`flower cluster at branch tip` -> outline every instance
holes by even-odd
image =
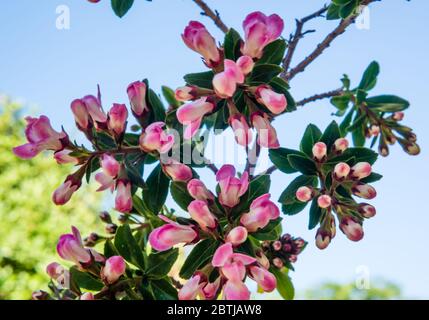
[[[294,238],[289,234],[285,234],[275,241],[265,241],[262,245],[262,250],[259,254],[261,259],[266,260],[277,268],[281,270],[285,266],[290,269],[294,269],[291,264],[296,262],[299,254],[306,248],[307,242],[300,238]]]
[[[225,56],[225,47],[218,48],[215,41],[203,24],[192,20],[186,28],[182,36],[186,45],[191,49],[201,54],[207,67],[212,68],[213,74],[211,88],[204,88],[188,83],[188,85],[177,89],[175,93],[176,100],[184,102],[189,101],[177,109],[177,120],[186,126],[184,138],[189,140],[196,135],[205,117],[218,112],[228,112],[229,114],[227,122],[233,130],[238,144],[246,147],[252,140],[252,128],[256,129],[258,136],[257,142],[260,146],[268,148],[278,148],[279,146],[275,129],[270,124],[273,117],[284,112],[288,103],[285,94],[276,92],[269,83],[260,83],[252,80],[252,72],[261,58],[265,47],[280,37],[284,26],[282,19],[276,14],[267,16],[260,12],[255,12],[248,15],[243,23],[245,38],[240,44],[240,55],[233,60]],[[240,110],[236,103],[237,96],[243,96],[248,102],[248,110]],[[221,111],[224,107],[228,111]]]

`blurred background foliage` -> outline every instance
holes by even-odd
[[[29,113],[19,103],[13,102],[7,96],[0,96],[0,242],[0,299],[30,299],[32,291],[47,288],[48,278],[45,273],[45,268],[48,263],[55,260],[59,261],[55,248],[59,235],[70,231],[70,225],[77,225],[85,236],[92,231],[100,230],[101,224],[96,221],[101,204],[101,197],[95,192],[85,192],[85,187],[75,194],[69,204],[63,207],[56,207],[51,200],[51,195],[55,188],[60,185],[71,170],[70,166],[59,166],[51,156],[41,155],[29,161],[20,160],[11,152],[12,148],[25,142],[24,135],[25,122],[22,118]]]

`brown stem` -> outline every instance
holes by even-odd
[[[303,106],[308,103],[323,99],[341,95],[343,93],[343,89],[341,88],[339,88],[334,90],[319,94],[315,94],[315,95],[305,98],[297,102],[296,101],[296,106]]]
[[[204,11],[201,13],[212,19],[216,26],[220,29],[225,33],[227,33],[229,29],[224,23],[220,17],[219,13],[215,10],[214,12],[204,1],[200,0],[192,0]]]
[[[313,19],[322,16],[327,10],[328,8],[325,4],[322,8],[311,14],[301,19],[296,19],[296,28],[295,32],[288,42],[288,47],[286,55],[283,61],[283,65],[284,73],[286,73],[289,68],[291,62],[295,51],[299,41],[303,38],[305,34],[312,32],[315,30],[310,30],[303,32],[303,27],[305,23]]]
[[[100,155],[105,153],[114,154],[124,154],[131,153],[144,152],[139,148],[141,147],[122,147],[122,148],[106,150],[97,151],[90,153],[95,156]]]
[[[336,28],[326,36],[322,42],[318,44],[316,48],[303,60],[296,66],[289,71],[284,74],[283,78],[288,81],[292,79],[297,74],[304,71],[306,67],[314,61],[318,57],[323,53],[325,49],[329,47],[333,40],[343,33],[350,25],[354,23],[356,18],[359,14],[354,14],[349,17],[342,20]],[[378,0],[363,0],[361,5],[365,6],[375,1],[380,1]]]

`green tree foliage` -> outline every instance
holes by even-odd
[[[68,233],[71,225],[79,225],[85,234],[96,229],[97,210],[99,210],[100,198],[95,192],[85,192],[85,188],[76,194],[67,206],[61,207],[55,206],[50,199],[52,191],[62,182],[71,169],[57,164],[53,159],[46,156],[37,157],[29,161],[24,161],[17,158],[11,151],[13,147],[23,142],[24,123],[22,119],[23,108],[18,104],[10,102],[6,97],[0,101],[0,219],[1,223],[0,242],[0,299],[29,299],[33,290],[40,287],[45,288],[48,278],[45,273],[45,267],[50,261],[58,260],[55,249],[56,242],[61,234]]]

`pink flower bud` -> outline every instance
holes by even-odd
[[[247,239],[248,234],[247,229],[241,226],[239,226],[234,228],[228,233],[228,234],[225,240],[226,242],[230,242],[233,246],[238,246],[246,241]]]
[[[195,88],[192,86],[184,86],[176,89],[175,94],[175,99],[179,101],[187,101],[195,99],[195,96],[193,92],[195,91]]]
[[[183,286],[180,290],[179,289],[178,296],[179,300],[195,300],[198,296],[202,294],[202,290],[203,286],[207,283],[203,282],[202,281],[201,276],[199,274],[192,276]]]
[[[276,288],[277,284],[276,277],[271,273],[267,270],[258,266],[251,266],[249,269],[249,275],[254,281],[258,283],[259,287],[263,289],[266,292],[271,292]]]
[[[249,183],[248,177],[248,173],[246,172],[243,173],[240,179],[235,177],[236,172],[235,168],[231,165],[223,165],[219,170],[216,175],[216,179],[219,183],[220,191],[219,198],[219,202],[223,205],[231,208],[237,205],[240,201],[240,197],[247,191]]]
[[[258,252],[257,251],[256,256],[257,262],[263,267],[266,269],[269,269],[270,265],[270,263],[268,259],[265,254],[264,254],[262,250]]]
[[[392,117],[394,117],[392,118],[396,121],[402,121],[404,117],[404,113],[402,112],[395,112]]]
[[[241,281],[234,281],[228,280],[225,284],[223,288],[223,299],[228,300],[249,300],[250,298],[250,292],[246,285]]]
[[[141,149],[147,152],[151,152],[156,151],[160,153],[166,153],[173,147],[174,143],[174,134],[167,134],[162,127],[166,126],[164,122],[154,122],[147,127],[144,132],[140,137],[139,144]]]
[[[184,133],[184,139],[191,139],[197,132],[200,127],[203,117],[208,113],[212,112],[214,108],[214,104],[208,101],[206,96],[183,105],[178,109],[176,114],[178,121],[182,124],[186,126]]]
[[[259,112],[256,112],[251,115],[251,119],[253,127],[255,127],[258,133],[258,137],[257,141],[260,146],[272,149],[275,149],[281,147],[278,140],[276,131],[270,122],[267,115]]]
[[[322,208],[326,209],[327,208],[330,206],[331,206],[332,200],[330,196],[328,195],[322,195],[318,197],[317,202],[319,207]]]
[[[247,75],[251,73],[255,64],[253,60],[250,56],[243,55],[236,61],[236,65],[240,68],[241,72],[245,75]]]
[[[268,16],[260,12],[253,12],[246,17],[243,23],[243,28],[245,32],[245,42],[241,50],[243,54],[248,55],[254,58],[261,58],[266,45],[277,39],[282,33],[284,26],[283,20],[279,16],[275,14]]]
[[[219,277],[212,283],[207,283],[202,290],[203,292],[204,299],[209,300],[214,300],[217,296],[217,294],[219,290],[221,281],[221,277]]]
[[[51,279],[56,280],[61,276],[63,275],[65,271],[64,267],[59,264],[55,262],[51,262],[46,268],[46,272]]]
[[[375,207],[369,204],[365,203],[361,203],[359,206],[358,210],[361,215],[366,218],[370,218],[376,215],[376,211]]]
[[[267,193],[255,199],[251,204],[249,213],[243,214],[240,219],[240,223],[250,232],[254,232],[265,227],[270,221],[278,218],[280,214],[278,207],[270,200],[270,194]]]
[[[342,153],[343,152],[348,148],[349,144],[348,140],[345,138],[340,138],[336,140],[334,144],[335,150]]]
[[[277,93],[270,88],[266,85],[261,85],[256,89],[255,96],[258,102],[262,104],[269,109],[272,113],[276,115],[282,113],[286,109],[287,105],[287,101],[285,95]]]
[[[110,284],[111,284],[117,281],[125,272],[126,268],[126,264],[124,260],[121,256],[112,256],[106,260],[105,265],[102,270],[102,275],[101,273],[102,278]]]
[[[371,165],[367,162],[359,162],[351,168],[352,176],[357,179],[359,180],[363,179],[367,177],[371,174],[372,170],[372,169]]]
[[[110,176],[111,177],[117,177],[119,173],[120,167],[120,165],[118,161],[112,156],[106,153],[102,155],[102,157],[100,163],[104,173]]]
[[[79,129],[83,130],[88,129],[90,125],[89,120],[89,114],[87,109],[85,105],[81,99],[75,99],[71,104],[71,109],[74,115],[75,121]]]
[[[351,170],[349,165],[347,163],[341,162],[337,164],[334,169],[334,175],[337,180],[341,180],[345,179],[349,175],[350,171]]]
[[[83,103],[84,103],[89,114],[94,123],[94,124],[97,129],[101,128],[106,124],[108,119],[101,106],[100,102],[96,97],[92,95],[89,95],[82,98]]]
[[[272,244],[273,249],[276,251],[280,251],[282,248],[282,244],[281,242],[277,240],[278,241],[274,241]]]
[[[192,50],[202,55],[208,67],[214,67],[220,62],[221,58],[218,47],[217,49],[215,40],[207,30],[204,25],[199,22],[195,21],[191,21],[185,29],[183,35],[182,33],[182,38],[185,44]]]
[[[330,244],[331,240],[332,237],[331,237],[330,233],[325,230],[321,228],[319,228],[316,234],[316,245],[318,249],[322,250],[326,248]]]
[[[147,107],[146,99],[147,87],[145,83],[141,81],[137,81],[130,84],[127,89],[127,93],[130,101],[132,111],[137,117],[141,116],[145,113],[149,112],[148,105]]]
[[[161,251],[165,251],[180,243],[184,243],[186,244],[191,243],[199,236],[192,227],[187,225],[181,225],[173,221],[162,215],[158,216],[164,221],[168,223],[157,228],[152,231],[149,236],[149,241],[152,247],[156,250]]]
[[[371,125],[371,127],[369,129],[369,134],[374,137],[379,135],[380,133],[380,127],[377,125]]]
[[[214,200],[214,196],[212,192],[208,190],[202,181],[197,179],[193,179],[189,181],[187,185],[187,189],[189,193],[194,199],[199,200],[203,200],[205,201],[210,200],[210,201]]]
[[[79,231],[76,227],[72,227],[72,234],[65,234],[60,237],[57,246],[57,252],[61,258],[65,260],[70,261],[78,265],[89,263],[91,260],[91,256],[90,251],[84,248],[82,242],[81,236]]]
[[[326,157],[327,153],[327,147],[325,143],[321,142],[316,142],[318,143],[315,143],[312,149],[312,151],[314,158],[320,161],[321,161]]]
[[[81,180],[77,179],[73,175],[69,175],[63,184],[55,190],[52,196],[52,201],[57,205],[63,205],[67,203],[71,198],[75,191],[76,191],[80,188],[81,184]]]
[[[419,145],[418,145],[415,143],[409,143],[411,144],[407,144],[405,147],[406,152],[411,155],[418,155],[420,152],[421,151]]]
[[[131,191],[131,184],[129,181],[123,180],[119,180],[117,183],[116,189],[115,208],[116,210],[123,213],[127,213],[131,211],[133,207]]]
[[[26,117],[27,127],[26,125],[25,133],[28,143],[14,148],[13,151],[17,156],[23,159],[31,159],[44,150],[61,151],[68,142],[67,135],[63,132],[58,132],[53,129],[48,118],[42,115],[38,118]]]
[[[220,98],[229,98],[233,96],[235,92],[237,87],[237,83],[244,83],[244,74],[234,61],[226,59],[224,61],[224,71],[219,73],[214,76],[213,81],[213,86],[216,93]]]
[[[65,150],[58,151],[54,153],[54,158],[58,164],[72,164],[76,165],[80,162],[79,161],[76,157],[70,156],[71,150],[63,149]]]
[[[280,258],[277,257],[272,260],[273,264],[276,268],[281,269],[284,267],[284,263],[283,262]]]
[[[349,240],[354,241],[358,241],[362,239],[364,235],[364,232],[361,223],[359,223],[356,219],[356,218],[350,216],[346,216],[341,219],[341,221],[340,226],[339,226],[342,232],[346,235]]]
[[[110,110],[108,115],[109,117],[108,124],[108,128],[112,131],[117,135],[121,135],[125,131],[125,127],[128,115],[128,112],[126,107],[125,104],[113,104],[113,106]]]
[[[187,182],[192,179],[193,175],[191,168],[186,165],[179,162],[177,160],[171,159],[171,160],[166,163],[167,164],[162,164],[162,166],[164,173],[168,176],[174,181],[178,181]]]
[[[94,295],[91,293],[89,292],[85,292],[87,293],[82,294],[79,299],[80,300],[95,300]]]
[[[233,129],[236,141],[239,145],[246,146],[251,142],[252,138],[252,132],[250,129],[246,119],[243,114],[237,114],[230,117],[229,120],[230,125]]]
[[[202,230],[207,231],[212,230],[216,228],[218,223],[217,219],[210,211],[206,202],[201,200],[194,200],[187,206],[188,212],[193,220],[195,220],[202,229]]]
[[[303,202],[307,202],[311,200],[313,195],[312,189],[306,186],[303,186],[299,188],[298,189],[296,192],[296,197],[299,201]]]

